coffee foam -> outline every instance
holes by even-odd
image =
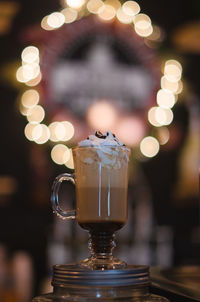
[[[109,146],[123,146],[125,145],[121,142],[119,140],[111,131],[106,132],[103,134],[100,132],[96,131],[94,135],[90,135],[87,139],[80,142],[79,143],[78,145],[81,146],[90,146],[101,147],[101,148]]]
[[[84,163],[88,164],[92,164],[96,161],[100,162],[103,166],[110,168],[111,167],[117,169],[121,168],[121,163],[123,162],[127,164],[128,164],[129,158],[128,154],[129,150],[123,143],[119,141],[117,137],[109,131],[104,134],[100,132],[96,132],[95,135],[91,135],[85,140],[81,141],[78,145],[81,147],[95,147],[88,150],[83,158]]]

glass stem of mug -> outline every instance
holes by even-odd
[[[114,238],[115,238],[115,235],[113,233],[103,232],[99,232],[97,233],[91,233],[90,235],[89,242],[89,246],[92,259],[93,257],[98,258],[96,257],[105,258],[112,258],[112,251],[115,246],[116,246]]]
[[[90,253],[90,257],[82,261],[80,264],[82,267],[86,267],[93,270],[118,269],[122,269],[126,267],[127,265],[125,262],[113,257],[112,251],[115,246],[116,246],[114,238],[116,238],[114,234],[110,232],[105,232],[101,231],[103,232],[91,232],[90,235],[88,245],[89,245]]]

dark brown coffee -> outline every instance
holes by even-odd
[[[107,224],[110,222],[117,224],[121,224],[122,225],[126,223],[127,217],[127,189],[122,187],[113,187],[102,187],[76,187],[77,219],[78,223],[81,224],[98,222],[102,222],[103,224]]]
[[[105,232],[110,233],[108,232],[113,233],[115,232],[123,227],[125,223],[118,222],[116,221],[111,221],[111,220],[107,222],[98,221],[79,223],[79,225],[83,228],[87,230],[91,233],[101,233]]]

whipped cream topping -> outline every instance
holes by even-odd
[[[129,159],[128,152],[129,154],[129,149],[113,134],[109,131],[104,133],[103,135],[101,132],[96,131],[94,135],[91,135],[86,139],[82,141],[77,144],[81,147],[95,147],[95,150],[88,152],[88,156],[84,158],[84,162],[88,164],[93,164],[94,161],[96,161],[96,153],[98,156],[98,161],[101,162],[102,166],[110,167],[115,168],[120,168],[122,162],[128,163]],[[118,147],[124,147],[122,148],[116,148]]]
[[[87,139],[80,142],[79,143],[78,145],[81,146],[90,146],[101,147],[99,148],[106,146],[125,146],[123,143],[118,140],[118,139],[115,135],[110,132],[112,131],[105,132],[104,134],[100,133],[102,132],[96,131],[94,135],[90,135]]]

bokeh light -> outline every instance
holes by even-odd
[[[62,144],[58,144],[54,146],[51,151],[51,157],[53,161],[57,164],[62,165],[66,163],[70,158],[70,152],[68,147]]]
[[[41,28],[43,28],[45,30],[50,31],[55,29],[53,28],[49,25],[47,21],[49,16],[48,15],[44,17],[41,22]]]
[[[24,77],[23,66],[20,66],[17,70],[16,74],[16,78],[18,82],[24,83],[28,80]]]
[[[104,6],[104,5],[103,1],[99,0],[89,0],[87,3],[87,8],[89,12],[94,14],[98,14],[100,8]]]
[[[174,106],[175,102],[175,98],[174,94],[170,91],[162,89],[160,89],[157,93],[157,98],[156,96],[157,103],[160,107],[167,108],[172,108]]]
[[[122,8],[119,8],[117,11],[117,15],[116,13],[117,18],[121,23],[128,24],[132,23],[133,17],[125,13]]]
[[[42,106],[38,105],[37,105],[34,107],[29,109],[28,111],[27,120],[30,122],[35,122],[39,123],[43,120],[45,116],[45,112]]]
[[[85,0],[66,0],[67,5],[72,8],[79,9],[80,8],[85,4]]]
[[[180,62],[176,60],[172,59],[168,60],[165,62],[165,67],[170,66],[176,66],[178,70],[182,73],[182,66]]]
[[[65,23],[70,23],[74,22],[77,18],[78,14],[76,10],[72,8],[68,7],[64,9],[60,12],[64,15],[65,19]]]
[[[151,20],[149,16],[145,14],[139,14],[135,16],[134,15],[133,22],[135,26],[136,24],[138,28],[142,28],[143,29],[148,28],[151,23]]]
[[[115,107],[111,104],[105,101],[100,101],[91,105],[88,110],[87,115],[87,120],[89,124],[93,129],[97,129],[101,131],[106,131],[107,129],[111,129],[113,128],[116,121],[117,115],[117,113]]]
[[[122,8],[125,14],[126,14],[133,17],[133,16],[137,15],[140,11],[140,7],[138,3],[134,1],[126,1],[122,6]]]
[[[174,93],[177,93],[179,86],[179,84],[180,80],[179,82],[175,81],[177,82],[172,82],[167,79],[166,76],[163,76],[161,79],[161,88],[167,90],[168,90]]]
[[[25,136],[28,140],[33,141],[33,140],[38,138],[40,136],[36,137],[38,136],[34,137],[33,134],[33,130],[39,125],[36,123],[28,123],[25,127],[24,132]],[[35,136],[37,133],[37,131],[35,131]]]
[[[19,106],[19,110],[20,112],[23,116],[27,116],[28,114],[28,112],[30,108],[24,107],[22,103],[20,102]]]
[[[25,83],[27,86],[32,87],[36,86],[41,82],[42,76],[41,72],[40,72],[37,77]]]
[[[61,27],[65,22],[65,18],[63,14],[59,12],[54,12],[50,14],[47,18],[47,24],[51,27],[56,29],[57,28]]]
[[[49,125],[50,135],[50,140],[54,142],[63,141],[67,141],[71,139],[73,137],[74,133],[74,128],[72,124],[68,121],[64,121],[60,122],[54,122]]]
[[[35,62],[32,62],[28,63],[22,60],[22,65],[29,64],[33,64],[34,63],[39,65],[40,61],[40,57],[39,56],[33,61]]]
[[[40,126],[40,129],[38,129],[38,137],[36,138],[34,137],[34,133],[37,129],[37,128],[38,127],[34,128],[33,133],[34,141],[38,144],[43,144],[47,142],[49,140],[50,134],[49,128],[44,124],[40,124],[37,126]]]
[[[65,141],[69,141],[74,135],[75,129],[74,131],[74,126],[68,121],[63,121],[61,122],[65,129],[65,134],[62,140]]]
[[[178,88],[176,92],[174,93],[179,94],[183,91],[183,83],[180,79],[178,82]]]
[[[158,153],[160,148],[159,143],[157,139],[151,136],[148,136],[143,139],[140,144],[140,150],[143,155],[147,157],[153,157]]]
[[[178,98],[178,94],[174,94],[175,100],[175,104],[177,102]]]
[[[136,24],[134,28],[135,28],[135,31],[138,35],[143,37],[147,37],[151,35],[153,31],[153,28],[151,24],[148,25],[150,26],[143,28],[141,25],[141,23],[137,24]]]
[[[33,63],[31,64],[27,64],[23,65],[23,71],[24,77],[26,80],[27,81],[31,80],[35,78],[39,75],[40,71],[40,67],[37,63]]]
[[[66,131],[66,130],[63,124],[59,122],[56,124],[55,131],[55,135],[58,141],[62,141],[65,135]]]
[[[182,67],[180,63],[176,60],[169,60],[165,62],[164,70],[164,74],[169,81],[175,82],[180,80],[182,75]]]
[[[167,127],[162,127],[158,129],[158,138],[160,145],[164,145],[165,144],[169,141],[170,135],[170,133]]]
[[[71,169],[74,169],[74,163],[73,158],[72,149],[69,149],[70,153],[70,156],[68,160],[67,161],[66,163],[65,161],[65,166]]]
[[[150,123],[152,125],[156,127],[160,127],[162,125],[157,121],[156,116],[156,111],[158,107],[156,105],[155,107],[151,107],[148,112],[148,120]]]
[[[27,108],[32,108],[38,104],[40,96],[39,95],[38,91],[33,89],[28,89],[30,90],[26,90],[22,95],[21,100],[22,105]]]
[[[108,21],[112,20],[115,16],[116,15],[116,11],[114,7],[110,5],[105,5],[101,7],[98,12],[98,16],[104,21]]]
[[[105,5],[109,5],[113,7],[116,11],[121,7],[121,4],[119,0],[105,0],[104,3]]]
[[[143,138],[145,134],[145,130],[144,123],[140,118],[133,116],[129,116],[131,117],[125,117],[118,121],[115,132],[116,132],[117,137],[127,145],[130,146],[134,146],[139,143],[139,141]]]
[[[158,123],[160,123],[160,125],[167,125],[171,124],[171,123],[173,120],[173,113],[171,109],[169,108],[167,108],[157,107],[155,115],[155,117]]]
[[[36,140],[40,138],[42,134],[42,128],[41,124],[37,124],[32,130],[32,136],[33,140]]]
[[[57,142],[58,140],[57,136],[57,132],[56,129],[59,124],[59,122],[53,122],[47,127],[49,127],[50,133],[50,140],[54,142]]]
[[[27,47],[23,50],[21,55],[22,61],[28,64],[31,64],[35,62],[38,62],[39,56],[39,51],[37,47],[33,46],[29,46]]]
[[[40,71],[40,68],[38,64],[34,63],[30,64],[25,64],[19,67],[16,74],[16,77],[18,81],[24,83],[29,81],[35,78],[39,75]]]
[[[141,36],[146,37],[152,34],[153,30],[152,24],[151,23],[151,19],[145,14],[139,14],[135,16],[134,15],[133,21],[135,30],[137,34]]]

